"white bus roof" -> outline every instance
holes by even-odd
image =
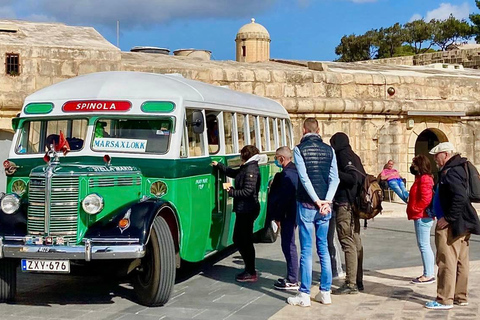
[[[223,110],[235,109],[260,114],[288,117],[287,111],[276,101],[251,94],[234,91],[230,89],[184,78],[180,75],[170,74],[161,74],[121,71],[86,74],[63,81],[40,90],[28,96],[25,101],[25,105],[32,103],[54,103],[54,108],[47,116],[64,115],[62,107],[66,101],[107,100],[129,100],[132,104],[132,108],[128,113],[142,114],[140,106],[144,101],[171,101],[177,104],[182,103],[188,106],[189,102],[195,105],[214,105]],[[88,112],[88,114],[99,114],[103,112]],[[22,117],[26,115],[22,110]],[[122,112],[116,114],[126,114]],[[81,114],[85,112],[77,112]],[[107,112],[111,114],[115,112]]]

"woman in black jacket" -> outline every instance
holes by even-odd
[[[255,267],[255,251],[253,243],[253,223],[258,216],[260,211],[260,206],[258,196],[260,185],[260,173],[258,164],[259,158],[259,151],[254,145],[248,145],[243,147],[240,154],[242,163],[239,169],[233,169],[215,161],[211,164],[217,168],[228,176],[235,179],[235,188],[231,187],[227,189],[228,195],[234,198],[233,204],[236,215],[236,220],[234,230],[233,240],[239,251],[245,263],[245,270],[236,276],[236,281],[241,282],[257,282],[258,276]]]

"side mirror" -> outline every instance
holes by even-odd
[[[12,118],[12,127],[13,131],[16,131],[17,130],[19,126],[20,118],[16,117],[14,118]]]
[[[200,111],[194,111],[192,114],[192,123],[189,124],[193,127],[193,132],[197,134],[202,134],[204,131],[204,120],[203,113]]]

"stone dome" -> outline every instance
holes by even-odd
[[[250,23],[246,24],[240,28],[238,32],[237,31],[236,39],[266,39],[270,40],[270,36],[269,33],[265,27],[260,24],[256,23],[254,18],[252,18]]]

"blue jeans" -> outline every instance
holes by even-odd
[[[402,179],[393,179],[388,181],[388,184],[391,189],[406,203],[409,195],[409,192],[406,190],[405,185]]]
[[[414,223],[418,246],[420,250],[423,264],[423,276],[430,278],[434,276],[434,256],[433,251],[430,244],[430,231],[433,224],[433,218],[423,218],[421,219],[414,220]]]
[[[321,270],[320,283],[320,291],[330,291],[332,282],[332,274],[330,257],[328,249],[328,243],[327,238],[329,223],[331,217],[331,213],[324,216],[320,215],[319,211],[315,209],[306,209],[302,204],[297,202],[297,223],[299,231],[299,236],[301,249],[300,266],[300,277],[301,285],[298,291],[309,294],[312,281],[312,239],[315,231],[317,252],[320,259]]]

